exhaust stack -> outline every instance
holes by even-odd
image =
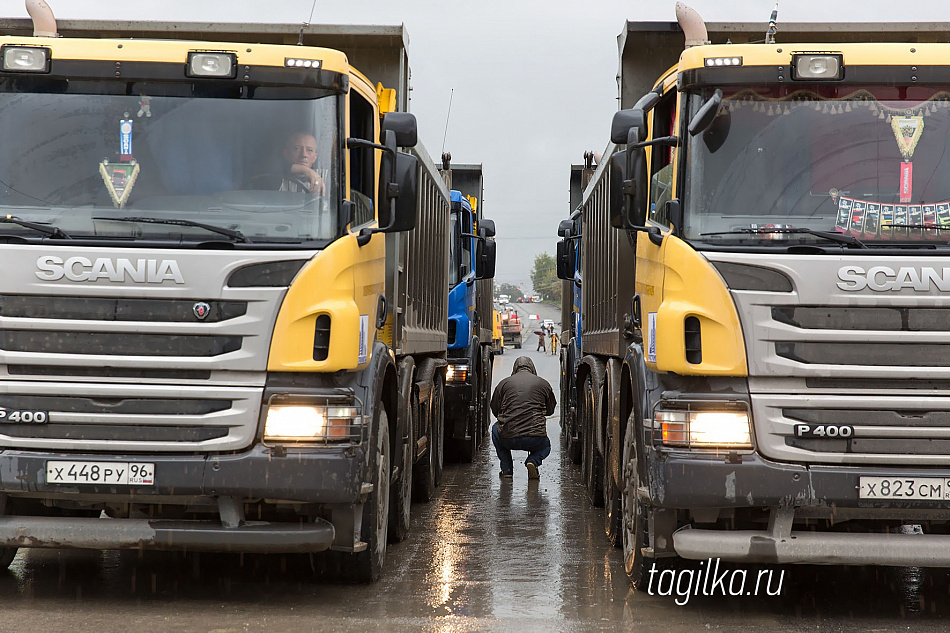
[[[26,8],[34,25],[34,31],[33,35],[36,37],[59,37],[57,30],[56,21],[52,11],[47,3],[43,0],[26,0]]]
[[[697,12],[682,2],[677,2],[675,6],[675,11],[677,20],[684,32],[685,36],[685,48],[689,48],[693,46],[705,45],[711,43],[708,39],[707,29],[703,20]]]

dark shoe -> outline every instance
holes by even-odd
[[[539,473],[538,468],[535,464],[531,462],[527,462],[526,465],[529,480],[535,480],[539,479]]]
[[[502,479],[513,479],[513,473],[511,473],[499,472],[499,477]]]

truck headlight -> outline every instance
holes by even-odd
[[[752,449],[749,417],[747,411],[725,410],[657,409],[654,416],[655,431],[659,432],[659,444],[692,448],[731,448]]]
[[[468,380],[470,368],[469,364],[448,364],[446,371],[446,382],[464,382]]]
[[[268,407],[265,421],[264,434],[264,441],[309,442],[344,441],[359,438],[360,415],[357,407],[335,406],[287,405],[273,405]]]

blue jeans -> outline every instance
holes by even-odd
[[[501,472],[507,474],[513,474],[513,465],[512,450],[523,450],[529,453],[525,463],[531,462],[540,468],[541,462],[551,453],[551,444],[548,437],[531,437],[503,438],[499,434],[497,421],[492,427],[491,438],[500,462]]]

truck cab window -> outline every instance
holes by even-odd
[[[376,180],[375,176],[376,166],[375,155],[377,150],[362,148],[349,149],[351,200],[357,205],[353,221],[354,227],[371,221],[376,217],[373,201]],[[351,98],[350,109],[350,131],[349,136],[370,141],[375,140],[375,118],[373,108],[366,98],[354,91]]]
[[[655,146],[651,151],[650,172],[650,219],[662,225],[669,225],[669,220],[666,213],[666,202],[672,198],[673,158],[675,148],[667,146]],[[653,109],[652,139],[675,135],[676,113],[676,90],[670,90]]]

